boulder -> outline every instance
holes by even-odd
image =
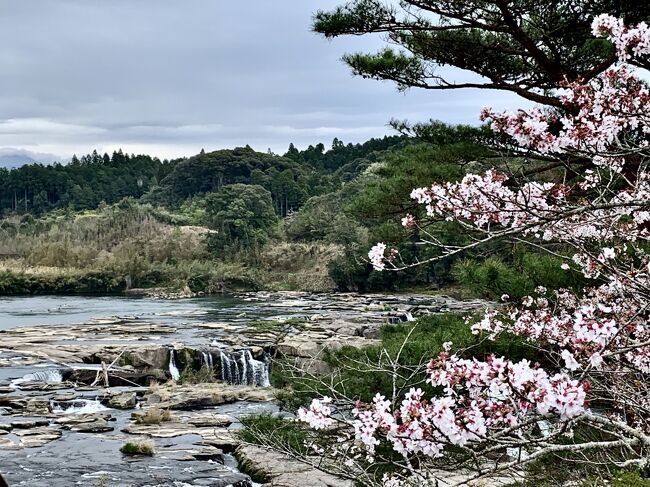
[[[207,383],[199,385],[177,385],[158,389],[155,394],[156,405],[162,409],[183,410],[190,410],[211,407],[240,401],[263,402],[273,401],[275,396],[273,389],[254,386],[229,385],[221,382]],[[144,396],[148,403],[148,396]]]
[[[31,429],[44,426],[49,426],[50,422],[49,420],[18,420],[10,422],[11,428],[24,430],[27,429]]]
[[[70,430],[74,432],[85,433],[96,433],[109,432],[114,430],[114,427],[108,424],[106,420],[98,418],[94,421],[90,422],[76,424],[71,426]]]
[[[274,487],[354,487],[354,482],[338,478],[334,476],[320,471],[310,466],[292,459],[288,456],[254,445],[241,445],[237,449],[235,454],[243,471],[258,479],[264,479],[263,486]],[[314,462],[318,462],[318,458],[314,458]]]
[[[41,447],[60,438],[62,434],[61,431],[47,427],[37,427],[35,428],[14,430],[14,434],[19,438],[19,447],[28,448],[34,448]]]
[[[108,407],[116,409],[132,409],[136,407],[137,403],[137,394],[134,392],[122,392],[112,396],[108,399],[105,403]]]

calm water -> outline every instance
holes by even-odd
[[[304,313],[300,309],[269,306],[259,303],[252,303],[229,296],[210,297],[178,300],[157,300],[145,297],[105,296],[28,296],[24,297],[0,297],[0,331],[23,326],[48,325],[66,325],[89,322],[94,319],[114,317],[135,317],[159,323],[171,324],[219,321],[241,321],[268,317],[284,314]]]

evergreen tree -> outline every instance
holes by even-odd
[[[630,0],[551,0],[544,2],[525,0],[405,0],[398,3],[375,0],[355,0],[330,12],[319,11],[315,17],[314,29],[329,39],[345,35],[385,34],[390,43],[402,47],[398,49],[388,47],[375,54],[349,54],[343,58],[356,74],[366,78],[395,81],[400,89],[415,87],[438,90],[461,88],[485,88],[511,91],[527,99],[543,104],[560,106],[559,98],[546,92],[564,81],[584,80],[589,81],[613,64],[616,58],[611,43],[604,39],[594,39],[591,33],[591,23],[595,15],[608,13],[623,17],[628,24],[646,20],[650,17],[650,3]],[[483,79],[457,83],[436,68],[450,66],[477,73]],[[635,64],[648,67],[650,61],[636,58]]]

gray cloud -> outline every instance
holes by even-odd
[[[31,0],[27,2],[0,0],[0,70],[0,147],[18,147],[32,151],[69,155],[98,149],[109,151],[122,147],[129,152],[146,152],[165,158],[245,144],[264,150],[284,151],[290,142],[303,146],[336,137],[351,143],[391,132],[385,125],[392,117],[419,120],[435,118],[454,123],[476,123],[479,107],[486,103],[486,93],[471,91],[448,93],[415,91],[398,94],[393,85],[354,78],[339,60],[344,52],[376,49],[381,41],[369,38],[338,39],[330,43],[309,31],[314,10],[332,8],[342,0],[241,0],[233,3],[217,0],[56,0]],[[498,108],[521,103],[508,94],[490,93],[490,104]],[[468,77],[467,73],[453,73],[460,80]]]

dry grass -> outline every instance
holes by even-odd
[[[171,397],[174,386],[175,385],[169,386],[170,383],[165,384],[161,384],[157,382],[152,382],[149,387],[150,393],[155,394],[163,401],[169,400]]]
[[[155,425],[171,421],[172,416],[169,410],[163,409],[156,407],[152,407],[143,414],[135,414],[134,419],[137,424],[151,425]]]
[[[264,247],[259,258],[261,268],[268,271],[268,277],[274,280],[267,286],[273,288],[274,283],[290,289],[318,292],[325,292],[335,290],[335,284],[329,275],[328,266],[330,262],[343,254],[344,250],[343,246],[335,244],[311,243],[271,242]]]

